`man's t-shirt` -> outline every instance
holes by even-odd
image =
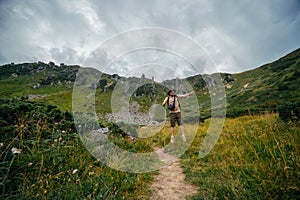
[[[180,112],[180,109],[178,100],[178,96],[176,96],[175,105],[175,109],[169,112],[172,113],[176,113]],[[169,104],[168,103],[168,97],[166,97],[163,103],[163,104],[170,105],[173,105],[174,99],[174,97],[170,96],[169,97]]]

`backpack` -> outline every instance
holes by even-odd
[[[172,111],[176,108],[175,107],[176,96],[174,96],[174,100],[172,105],[170,105],[169,99],[170,99],[169,95],[167,100],[168,104],[168,108],[171,112]],[[180,104],[178,100],[178,102],[180,108]]]

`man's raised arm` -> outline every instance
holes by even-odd
[[[193,90],[192,92],[186,94],[178,95],[180,94],[176,95],[181,98],[184,98],[189,96],[193,94],[194,94]]]

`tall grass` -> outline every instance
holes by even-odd
[[[15,125],[2,129],[3,133],[0,138],[3,143],[0,148],[0,199],[139,199],[148,198],[150,191],[149,187],[155,173],[132,174],[118,171],[105,166],[90,155],[73,129],[66,129],[68,122],[64,120],[52,123],[49,119],[50,115],[41,114],[39,118],[32,115],[19,115]],[[300,149],[299,126],[294,124],[287,124],[280,121],[276,114],[256,116],[246,116],[233,119],[226,119],[223,132],[213,150],[203,159],[198,158],[199,149],[209,126],[209,119],[199,126],[185,123],[185,131],[188,142],[193,141],[187,151],[182,157],[181,163],[186,175],[186,181],[199,186],[199,193],[191,199],[300,199],[300,181],[299,159]],[[151,152],[153,146],[165,146],[171,149],[171,153],[178,154],[172,150],[172,145],[168,145],[170,138],[169,123],[165,127],[159,126],[155,131],[144,128],[138,129],[139,134],[149,138],[133,140],[129,138],[124,138],[119,134],[112,135],[111,141],[121,148],[133,152]],[[178,132],[173,147],[186,148],[185,143],[183,143]],[[13,154],[11,150],[14,147],[22,150],[21,154]],[[192,132],[198,127],[194,141]],[[177,126],[175,132],[179,131]]]
[[[277,115],[273,114],[268,115],[254,116],[246,116],[234,119],[226,119],[223,132],[218,142],[210,153],[203,159],[198,158],[198,152],[206,132],[209,125],[209,120],[199,127],[198,133],[190,148],[182,158],[182,165],[186,174],[186,180],[199,186],[199,193],[191,199],[300,199],[300,135],[300,131],[299,126],[291,124],[286,124],[280,121]]]
[[[153,173],[135,174],[118,171],[110,168],[93,158],[82,143],[78,135],[72,131],[62,130],[59,123],[51,127],[45,121],[41,121],[33,126],[23,118],[19,119],[20,124],[16,127],[17,137],[10,137],[8,134],[1,137],[5,142],[1,148],[0,181],[0,199],[140,199],[145,197],[149,192],[148,185],[152,178]],[[127,139],[115,136],[114,141],[117,144],[121,142],[125,144]],[[151,148],[138,140],[134,145],[138,147]],[[11,150],[14,147],[21,150],[21,154],[13,154]]]

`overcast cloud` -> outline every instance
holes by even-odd
[[[142,27],[158,27],[172,29],[180,32],[195,40],[205,48],[217,66],[216,71],[229,72],[234,73],[257,67],[263,64],[274,60],[300,47],[300,0],[294,0],[226,0],[204,1],[178,0],[174,1],[122,0],[103,1],[95,0],[80,0],[76,1],[60,0],[43,1],[37,0],[0,0],[0,64],[39,61],[72,64],[82,64],[87,56],[102,42],[118,33]],[[133,64],[128,62],[134,58],[151,56],[155,62],[160,58],[157,53],[146,52],[127,57],[124,62],[117,62],[119,67],[111,67],[118,73],[125,75],[129,73]],[[181,75],[186,76],[196,73],[189,69],[181,70]],[[152,62],[147,57],[146,62]],[[176,69],[175,62],[171,64]],[[137,61],[138,65],[144,64]]]

